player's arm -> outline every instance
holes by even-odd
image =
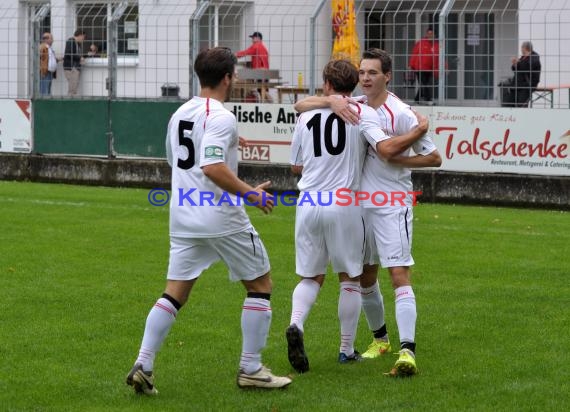
[[[168,125],[165,145],[166,149],[166,155],[168,164],[172,167],[174,163],[174,157],[171,145],[171,134],[176,133],[173,127],[174,122],[175,124],[174,115],[170,120]]]
[[[389,139],[384,140],[377,144],[377,153],[383,158],[389,161],[393,158],[398,156],[409,148],[427,133],[429,126],[428,118],[416,112],[414,112],[417,119],[417,124],[415,127],[411,128],[409,132],[405,134],[392,137]]]
[[[247,199],[254,204],[265,213],[271,212],[273,207],[273,202],[270,196],[263,196],[264,189],[270,185],[270,182],[265,182],[255,188],[240,179],[225,163],[225,158],[231,143],[231,138],[235,132],[236,122],[234,116],[223,116],[212,117],[209,122],[203,140],[200,155],[200,166],[205,176],[214,182],[221,189],[234,195],[238,193],[243,194],[250,192]]]
[[[411,146],[416,155],[411,156],[397,156],[389,160],[390,163],[409,168],[438,167],[442,165],[442,159],[431,137],[427,136],[424,136]]]
[[[202,167],[203,173],[219,187],[225,191],[235,195],[237,193],[244,194],[249,192],[248,201],[250,202],[265,213],[270,213],[273,208],[273,201],[271,200],[271,196],[263,196],[264,189],[270,186],[271,182],[269,181],[263,183],[255,188],[238,178],[227,166],[223,161],[219,163],[209,164]]]
[[[291,144],[291,156],[290,160],[291,168],[291,172],[295,175],[301,175],[303,170],[303,165],[301,140],[301,130],[303,126],[304,128],[304,123],[301,123],[301,116],[298,117],[294,131]]]
[[[442,159],[438,151],[436,150],[427,155],[423,155],[419,154],[411,156],[397,156],[389,160],[389,163],[397,165],[408,168],[438,167],[440,167],[442,163]]]
[[[411,129],[408,133],[400,136],[391,137],[385,134],[381,127],[380,119],[377,112],[370,107],[362,106],[360,129],[370,145],[375,148],[378,155],[383,158],[389,159],[395,157],[405,150],[403,148],[401,152],[396,152],[394,148],[399,148],[405,145],[406,149],[410,147],[419,139],[424,135],[427,130],[427,118],[425,118],[425,125],[423,120],[416,126]],[[387,148],[395,152],[390,154],[391,158],[387,158],[386,153]],[[398,142],[396,145],[390,142],[395,140]]]
[[[256,49],[253,44],[251,46],[244,50],[239,51],[235,53],[236,57],[242,57],[250,55],[255,55],[256,53]]]
[[[295,103],[294,108],[297,112],[302,113],[311,110],[323,108],[329,108],[345,122],[355,125],[359,123],[360,117],[358,113],[350,107],[352,105],[356,105],[357,103],[354,99],[337,95],[332,95],[328,96],[310,96]]]
[[[302,175],[303,167],[302,165],[291,165],[291,172],[295,175]]]

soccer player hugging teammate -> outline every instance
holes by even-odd
[[[155,357],[174,322],[178,312],[186,302],[197,278],[213,263],[221,260],[227,265],[231,281],[241,281],[247,292],[241,311],[242,349],[237,381],[239,387],[283,388],[290,384],[292,379],[275,375],[261,363],[261,351],[265,347],[272,316],[270,301],[272,286],[269,261],[265,248],[243,207],[237,200],[236,193],[248,194],[248,199],[266,214],[272,211],[273,203],[263,190],[271,182],[266,182],[254,188],[237,177],[238,153],[238,134],[235,116],[222,105],[230,95],[237,59],[228,48],[217,47],[200,51],[193,66],[200,80],[201,92],[179,108],[173,115],[169,123],[166,144],[168,162],[172,168],[172,200],[170,204],[170,253],[166,289],[148,315],[139,354],[127,378],[127,384],[133,386],[135,392],[152,395],[157,393],[154,383],[153,366]],[[214,206],[196,207],[201,192],[215,193]],[[211,294],[212,308],[218,305],[216,294]],[[219,202],[222,197],[230,197],[229,201]]]
[[[415,198],[408,194],[402,201],[379,203],[368,199],[363,202],[366,238],[363,273],[360,279],[362,306],[370,329],[373,335],[373,341],[362,355],[363,358],[376,358],[391,350],[385,322],[383,300],[378,281],[378,263],[388,270],[395,293],[395,312],[400,341],[399,357],[389,374],[397,377],[417,374],[415,354],[416,302],[411,283],[410,266],[415,264],[411,254],[413,213],[412,208]],[[376,112],[387,138],[374,147],[369,147],[362,172],[361,191],[368,193],[380,192],[387,193],[409,193],[413,191],[410,168],[437,167],[441,166],[441,158],[431,138],[427,135],[427,119],[414,113],[410,107],[386,89],[391,77],[392,60],[389,54],[379,49],[370,49],[363,53],[359,73],[359,81],[365,96],[355,97],[354,101],[363,101]],[[320,107],[329,107],[345,120],[355,122],[357,117],[351,107],[353,101],[335,96],[319,97],[312,96],[298,102],[294,107],[301,112]],[[405,133],[422,128],[423,133],[413,138],[406,137]]]
[[[295,370],[301,373],[309,370],[309,362],[304,346],[304,324],[322,286],[329,261],[339,278],[340,288],[338,307],[341,340],[338,361],[344,363],[361,360],[360,354],[353,348],[361,305],[361,296],[359,280],[363,268],[365,231],[361,208],[355,200],[354,192],[359,191],[363,165],[369,150],[375,151],[388,137],[382,130],[382,124],[376,112],[368,106],[356,104],[355,108],[360,114],[360,122],[355,125],[346,123],[328,108],[315,109],[301,114],[295,127],[292,143],[291,163],[293,172],[303,173],[298,185],[300,196],[296,211],[295,234],[296,262],[296,272],[301,278],[292,295],[292,311],[290,325],[286,331],[289,361]],[[323,88],[325,95],[339,94],[349,96],[358,83],[358,70],[347,60],[333,60],[326,65],[323,71]],[[340,189],[351,190],[352,202],[339,204],[335,194]],[[401,137],[407,141],[416,141],[427,130],[416,128]],[[309,198],[313,201],[300,201]]]

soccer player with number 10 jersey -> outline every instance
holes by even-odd
[[[395,294],[395,312],[400,341],[399,357],[389,374],[397,377],[417,374],[415,333],[417,316],[415,295],[412,288],[410,266],[415,264],[411,254],[413,213],[411,197],[407,197],[404,205],[388,205],[379,207],[369,202],[364,203],[364,216],[367,234],[363,274],[360,278],[363,310],[374,338],[368,349],[362,356],[366,358],[375,358],[391,350],[384,317],[384,305],[377,278],[378,262],[388,269]],[[329,107],[345,120],[356,122],[359,116],[350,108],[355,101],[364,101],[377,112],[384,131],[390,137],[379,151],[369,148],[367,157],[364,163],[361,190],[369,192],[380,191],[412,192],[411,168],[428,167],[440,167],[441,158],[431,138],[427,135],[414,142],[404,142],[398,137],[417,126],[417,118],[411,108],[386,88],[391,79],[392,61],[389,54],[379,49],[370,49],[364,53],[360,64],[359,81],[365,96],[351,101],[334,97],[310,97],[296,104],[295,109],[301,112],[319,107]],[[413,147],[414,155],[409,151]]]

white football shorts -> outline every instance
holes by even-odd
[[[391,207],[389,208],[364,208],[364,218],[366,230],[366,242],[364,264],[376,264],[380,263],[383,268],[405,266],[410,266],[415,264],[411,254],[412,240],[412,233],[413,211],[412,207]]]
[[[314,277],[320,274],[326,274],[329,260],[335,273],[344,272],[351,277],[359,276],[362,272],[362,265],[364,254],[364,227],[361,207],[352,205],[348,206],[341,206],[332,204],[326,206],[322,205],[310,206],[296,206],[295,234],[296,262],[296,274],[305,277]]]
[[[221,260],[225,263],[229,270],[229,277],[231,281],[253,280],[269,272],[270,264],[265,247],[254,228],[251,227],[243,231],[222,237],[208,238],[192,238],[170,237],[170,256],[167,276],[168,280],[189,280],[198,278],[204,270],[208,268],[214,263]]]

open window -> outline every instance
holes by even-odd
[[[86,56],[93,44],[95,52],[89,55],[89,57],[107,57],[108,45],[108,36],[107,23],[117,7],[119,7],[119,3],[82,2],[75,5],[76,21],[76,28],[83,30],[86,34],[85,43],[83,47]],[[138,21],[138,4],[129,2],[121,16],[118,23],[117,50],[118,55],[127,56],[138,56],[138,36],[139,32]]]

